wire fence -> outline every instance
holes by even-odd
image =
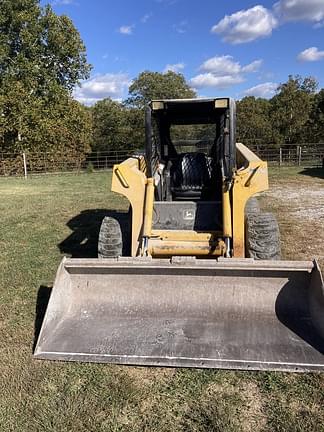
[[[104,152],[97,152],[87,155],[70,155],[50,154],[45,152],[39,153],[26,152],[20,153],[0,153],[0,176],[25,176],[41,174],[53,174],[71,172],[89,172],[102,170],[106,170],[112,168],[114,164],[121,162],[134,153],[134,150],[116,150]]]
[[[10,153],[0,152],[0,176],[26,176],[40,174],[50,174],[72,172],[88,172],[112,169],[114,164],[119,163],[135,153],[134,149],[126,150],[115,150],[103,152],[96,152],[86,156],[82,155],[71,155],[27,152],[23,153]],[[290,166],[303,166],[324,167],[324,143],[312,144],[314,143],[300,143],[302,144],[284,145],[276,147],[272,147],[265,145],[249,145],[249,148],[257,154],[262,159],[268,162],[269,166],[277,166],[281,167]]]
[[[280,167],[289,166],[304,166],[323,167],[324,161],[324,143],[303,143],[301,144],[285,145],[274,148],[268,148],[264,146],[251,146],[250,148],[262,159],[268,162],[269,165],[276,165]]]

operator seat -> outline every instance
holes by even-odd
[[[170,170],[171,182],[171,192],[174,200],[198,200],[202,198],[202,193],[211,188],[212,168],[212,159],[205,154],[197,152],[199,153],[183,153],[178,155],[177,159],[173,162]]]

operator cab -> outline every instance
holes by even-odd
[[[217,201],[221,199],[223,181],[231,181],[235,164],[235,102],[228,98],[214,98],[207,99],[154,100],[148,106],[146,112],[146,159],[148,167],[149,175],[155,178],[155,201]]]

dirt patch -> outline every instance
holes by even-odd
[[[291,215],[292,216],[298,219],[310,221],[317,221],[320,219],[324,219],[324,185],[316,183],[312,185],[311,189],[305,185],[299,185],[301,184],[296,182],[292,184],[274,186],[263,195],[272,198],[273,198],[279,201],[284,210],[288,210]]]
[[[262,206],[265,211],[271,211],[275,213],[279,223],[281,236],[282,255],[284,259],[301,260],[318,259],[322,269],[324,264],[324,181],[311,179],[300,176],[292,179],[279,177],[272,180],[271,189],[262,194],[260,198]]]

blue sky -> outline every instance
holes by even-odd
[[[107,96],[119,100],[126,97],[129,84],[141,71],[147,70],[163,72],[169,69],[181,72],[200,96],[231,96],[242,99],[246,94],[271,98],[279,82],[285,82],[289,74],[312,75],[318,79],[320,87],[324,87],[324,0],[237,1],[205,0],[198,1],[184,0],[121,0],[117,1],[81,0],[53,0],[51,3],[56,13],[69,15],[78,29],[87,48],[88,60],[93,66],[91,78],[75,91],[76,98],[88,105]]]

